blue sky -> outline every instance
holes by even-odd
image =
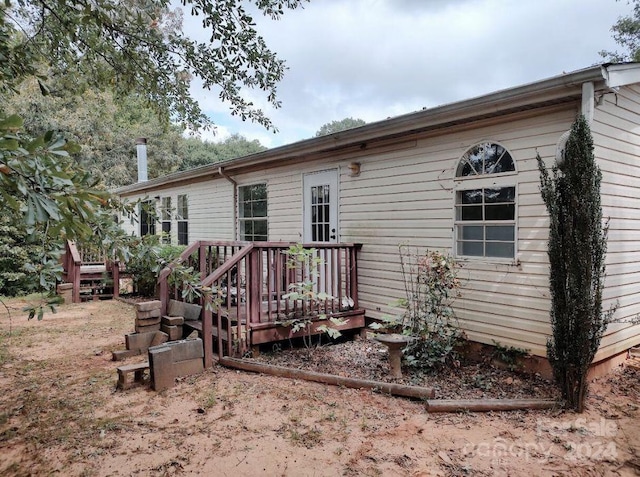
[[[610,28],[620,16],[630,13],[632,7],[623,0],[312,0],[304,8],[286,12],[281,20],[275,21],[262,17],[256,18],[259,30],[272,50],[285,60],[289,69],[278,88],[282,108],[276,110],[264,108],[280,132],[274,134],[260,126],[231,117],[225,104],[220,103],[216,94],[193,85],[192,91],[205,111],[219,127],[215,137],[205,132],[202,137],[211,140],[223,139],[234,132],[258,141],[269,148],[312,137],[324,123],[349,117],[360,118],[370,122],[476,96],[586,67],[602,61],[598,53],[602,49],[616,50]],[[246,94],[257,105],[267,105],[264,96],[252,91]],[[185,29],[198,28],[198,23],[185,14]]]

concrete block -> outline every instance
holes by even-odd
[[[174,362],[173,367],[174,377],[186,376],[201,373],[204,371],[204,366],[202,358],[195,358],[197,359],[183,360],[185,361]]]
[[[160,319],[161,315],[161,311],[159,308],[157,309],[146,311],[137,311],[136,314],[136,318],[139,319],[145,319],[156,318]]]
[[[126,358],[139,355],[146,350],[136,349],[127,349],[125,350],[121,350],[113,351],[112,354],[112,360],[115,361],[120,361]]]
[[[139,318],[136,318],[136,324],[140,326],[147,326],[155,324],[159,324],[161,322],[161,318],[159,317],[154,317],[150,318],[143,319]]]
[[[202,306],[193,304],[184,304],[183,316],[185,320],[198,320],[201,318],[201,314]]]
[[[128,389],[137,383],[143,383],[145,371],[149,369],[149,365],[149,362],[139,363],[117,367],[118,377],[117,388],[123,390]],[[132,374],[133,376],[133,380],[131,380]]]
[[[172,349],[164,345],[150,348],[148,352],[149,357],[150,373],[152,388],[156,391],[161,391],[173,387],[175,380],[172,355]]]
[[[169,325],[161,324],[161,331],[168,335],[169,341],[173,341],[180,340],[182,336],[182,326]]]
[[[199,320],[200,318],[202,307],[199,305],[181,302],[174,300],[170,300],[168,310],[168,316],[182,316],[186,320]]]
[[[136,324],[135,329],[136,333],[142,333],[160,331],[160,327],[161,327],[160,323],[157,323],[157,324],[145,326],[140,326]]]
[[[162,324],[176,326],[180,326],[184,324],[184,317],[180,316],[162,316]]]
[[[202,359],[204,355],[204,351],[202,339],[198,338],[197,339],[176,341],[166,344],[167,346],[171,346],[173,354],[173,361],[176,362],[184,361],[198,358]]]
[[[156,331],[154,335],[154,337],[151,343],[150,347],[157,346],[166,342],[169,340],[169,336],[165,333],[161,331]]]
[[[153,300],[155,301],[142,302],[135,305],[137,313],[138,312],[142,312],[159,309],[161,308],[161,301],[157,300]]]
[[[168,309],[168,315],[171,316],[184,316],[183,312],[184,308],[184,306],[183,308],[184,303],[176,300],[171,299],[169,302]]]
[[[132,333],[125,335],[125,344],[127,350],[139,350],[146,351],[150,347],[155,335],[155,331],[145,333]]]

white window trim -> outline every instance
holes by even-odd
[[[237,184],[237,198],[235,206],[236,206],[236,223],[235,232],[236,240],[241,241],[241,221],[245,218],[240,216],[241,209],[240,190],[241,188],[264,184],[265,188],[267,205],[266,203],[266,215],[264,218],[267,224],[267,241],[269,241],[269,185],[268,181],[256,181],[254,182]]]
[[[452,212],[453,226],[453,235],[452,254],[457,260],[465,262],[488,263],[516,265],[519,263],[519,250],[518,246],[519,240],[519,191],[517,179],[518,171],[516,158],[511,151],[500,142],[492,140],[481,140],[466,148],[464,152],[457,160],[453,169],[454,175],[453,200]],[[463,222],[457,220],[456,212],[458,192],[474,189],[499,188],[502,187],[514,187],[515,200],[514,215],[514,254],[513,258],[508,258],[484,256],[470,256],[458,254],[458,226]],[[508,151],[512,158],[514,163],[514,171],[490,174],[459,177],[455,175],[463,155],[467,153],[470,149],[481,143],[492,143],[500,145]]]

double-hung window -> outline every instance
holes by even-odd
[[[267,188],[265,183],[238,187],[239,211],[239,239],[245,241],[268,241],[267,202]]]
[[[188,199],[187,195],[177,195],[177,233],[178,245],[188,245],[188,220],[189,216],[188,207]]]
[[[515,163],[510,153],[500,144],[487,142],[475,146],[466,152],[459,164],[456,175],[455,228],[455,254],[460,257],[486,257],[504,259],[515,259],[516,247],[516,189],[514,181]]]
[[[156,235],[156,230],[155,226],[156,222],[155,201],[144,201],[140,203],[140,236],[142,237],[148,235]]]
[[[161,202],[161,215],[162,237],[161,239],[163,244],[171,244],[172,239],[171,232],[171,226],[172,202],[171,197],[162,197]]]

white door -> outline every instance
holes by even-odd
[[[303,239],[304,243],[319,242],[325,242],[338,243],[338,170],[330,170],[316,173],[303,175],[303,200],[304,204],[303,217]]]

